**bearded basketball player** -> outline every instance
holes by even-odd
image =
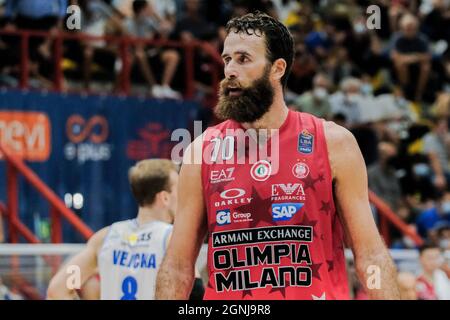
[[[202,241],[208,236],[208,260],[209,280],[203,299],[350,299],[344,253],[344,241],[353,251],[358,277],[370,299],[399,299],[395,266],[377,230],[368,201],[368,186],[365,164],[356,141],[350,132],[332,122],[328,122],[311,115],[288,110],[282,94],[294,59],[294,40],[284,25],[267,15],[257,12],[230,20],[226,26],[227,34],[222,55],[225,77],[221,84],[220,97],[215,114],[225,122],[208,129],[188,147],[183,158],[179,184],[179,202],[172,239],[158,274],[156,299],[188,299],[194,280],[194,266]],[[261,131],[273,128],[278,134],[278,151],[250,162],[254,152],[250,149],[244,156],[247,161],[238,163],[233,132],[250,129]],[[258,146],[272,143],[272,134],[260,140]],[[218,152],[210,152],[219,141],[224,147]],[[379,285],[374,285],[370,280],[373,276],[378,277]]]

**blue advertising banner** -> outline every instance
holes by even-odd
[[[200,106],[196,103],[107,96],[89,96],[31,93],[19,91],[1,91],[0,96],[0,141],[22,156],[42,180],[50,186],[93,230],[97,230],[115,221],[133,218],[136,214],[137,207],[131,195],[128,182],[128,169],[138,160],[157,157],[170,158],[171,149],[177,142],[171,142],[171,131],[180,128],[190,128],[197,117]],[[45,239],[48,234],[48,212],[48,203],[27,183],[20,178],[19,203],[21,220]],[[5,163],[0,157],[0,201],[6,201]],[[83,241],[67,223],[64,226],[64,242]]]

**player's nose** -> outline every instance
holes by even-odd
[[[238,78],[238,70],[237,65],[232,59],[225,67],[224,73],[225,77],[229,79],[234,78]]]

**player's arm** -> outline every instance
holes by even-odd
[[[202,300],[204,293],[204,283],[199,270],[197,266],[195,266],[195,276],[192,290],[191,291],[189,298],[189,300]],[[168,247],[172,236],[172,231],[168,236],[166,246],[166,251]]]
[[[3,243],[5,239],[4,238],[4,234],[3,219],[1,212],[0,214],[0,243]]]
[[[330,162],[333,174],[336,205],[338,213],[346,234],[346,239],[354,254],[356,273],[370,299],[400,299],[396,278],[396,268],[386,247],[380,236],[373,218],[368,198],[368,183],[365,163],[356,140],[349,131],[331,122],[325,122],[325,128]],[[380,284],[379,288],[375,288],[378,282]],[[379,275],[379,282],[375,280]]]
[[[109,226],[95,233],[89,240],[85,248],[79,253],[70,259],[56,274],[51,280],[47,292],[47,299],[56,299],[60,300],[69,299],[78,299],[76,288],[72,288],[71,283],[72,283],[72,279],[77,273],[68,267],[74,266],[78,267],[80,272],[80,286],[84,286],[82,285],[97,272],[97,254],[109,230]]]
[[[179,178],[177,212],[175,216],[174,228],[167,251],[157,276],[156,293],[156,299],[162,299],[166,300],[173,299],[188,299],[192,289],[195,275],[195,265],[202,242],[206,233],[206,214],[205,216],[201,179],[201,163],[194,163],[194,154],[197,154],[197,159],[201,161],[201,153],[202,141],[200,136],[187,148],[184,156]]]

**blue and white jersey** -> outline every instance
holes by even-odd
[[[97,257],[100,276],[101,290],[101,300],[153,300],[155,295],[156,278],[158,270],[164,256],[168,239],[172,229],[172,225],[161,221],[153,221],[143,225],[138,225],[137,219],[132,219],[112,224]]]

